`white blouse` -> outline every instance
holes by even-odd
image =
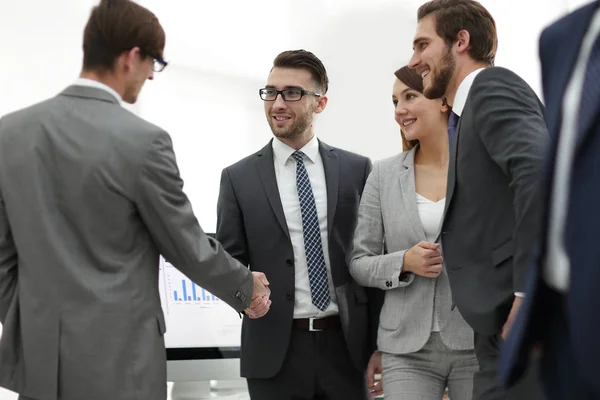
[[[421,222],[426,236],[426,240],[433,243],[437,238],[445,206],[445,198],[435,202],[417,193],[416,196],[418,210]],[[434,314],[432,332],[440,332],[440,322],[437,317],[437,313],[434,309]]]

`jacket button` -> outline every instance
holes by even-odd
[[[293,266],[294,264],[292,260],[290,259],[286,259],[286,264],[289,266]]]
[[[286,292],[285,296],[287,300],[292,300],[293,298],[293,294],[290,292]]]

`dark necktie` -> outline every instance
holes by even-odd
[[[452,111],[451,111],[449,116],[448,127],[449,147],[450,151],[452,148],[452,144],[455,137],[455,133],[459,118],[457,114]]]
[[[597,113],[600,108],[600,34],[596,39],[591,51],[586,68],[583,88],[581,96],[577,132],[580,139],[585,133],[583,131],[593,120],[597,115]]]
[[[327,273],[322,246],[320,229],[314,196],[312,190],[311,183],[303,161],[304,152],[296,151],[291,155],[296,161],[296,184],[301,210],[303,230],[303,235],[308,272],[312,299],[312,303],[319,309],[323,311],[330,305],[330,297]]]

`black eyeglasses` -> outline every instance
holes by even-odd
[[[162,72],[168,64],[169,63],[159,57],[152,57],[153,59],[153,66],[152,68],[154,72]]]
[[[272,101],[276,100],[277,96],[281,94],[283,101],[299,101],[303,96],[308,95],[312,95],[317,97],[321,96],[321,94],[313,92],[298,88],[290,88],[282,90],[278,90],[271,88],[263,88],[259,90],[260,98],[264,101]]]

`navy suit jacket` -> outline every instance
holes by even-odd
[[[501,377],[504,384],[510,386],[521,376],[527,364],[532,344],[543,339],[555,308],[551,306],[553,295],[542,278],[547,250],[547,237],[554,161],[561,126],[563,99],[580,51],[580,46],[600,1],[596,1],[575,11],[546,28],[540,36],[540,54],[544,97],[546,108],[546,119],[552,142],[544,183],[544,214],[543,227],[527,290],[526,298],[503,350],[501,361]],[[600,391],[600,382],[597,378],[597,366],[600,359],[600,345],[598,337],[600,330],[600,245],[597,232],[600,225],[600,213],[598,209],[600,194],[600,101],[595,114],[578,133],[572,175],[570,179],[570,190],[565,229],[565,245],[571,264],[570,288],[567,302],[568,314],[574,352],[582,377],[593,387]]]

